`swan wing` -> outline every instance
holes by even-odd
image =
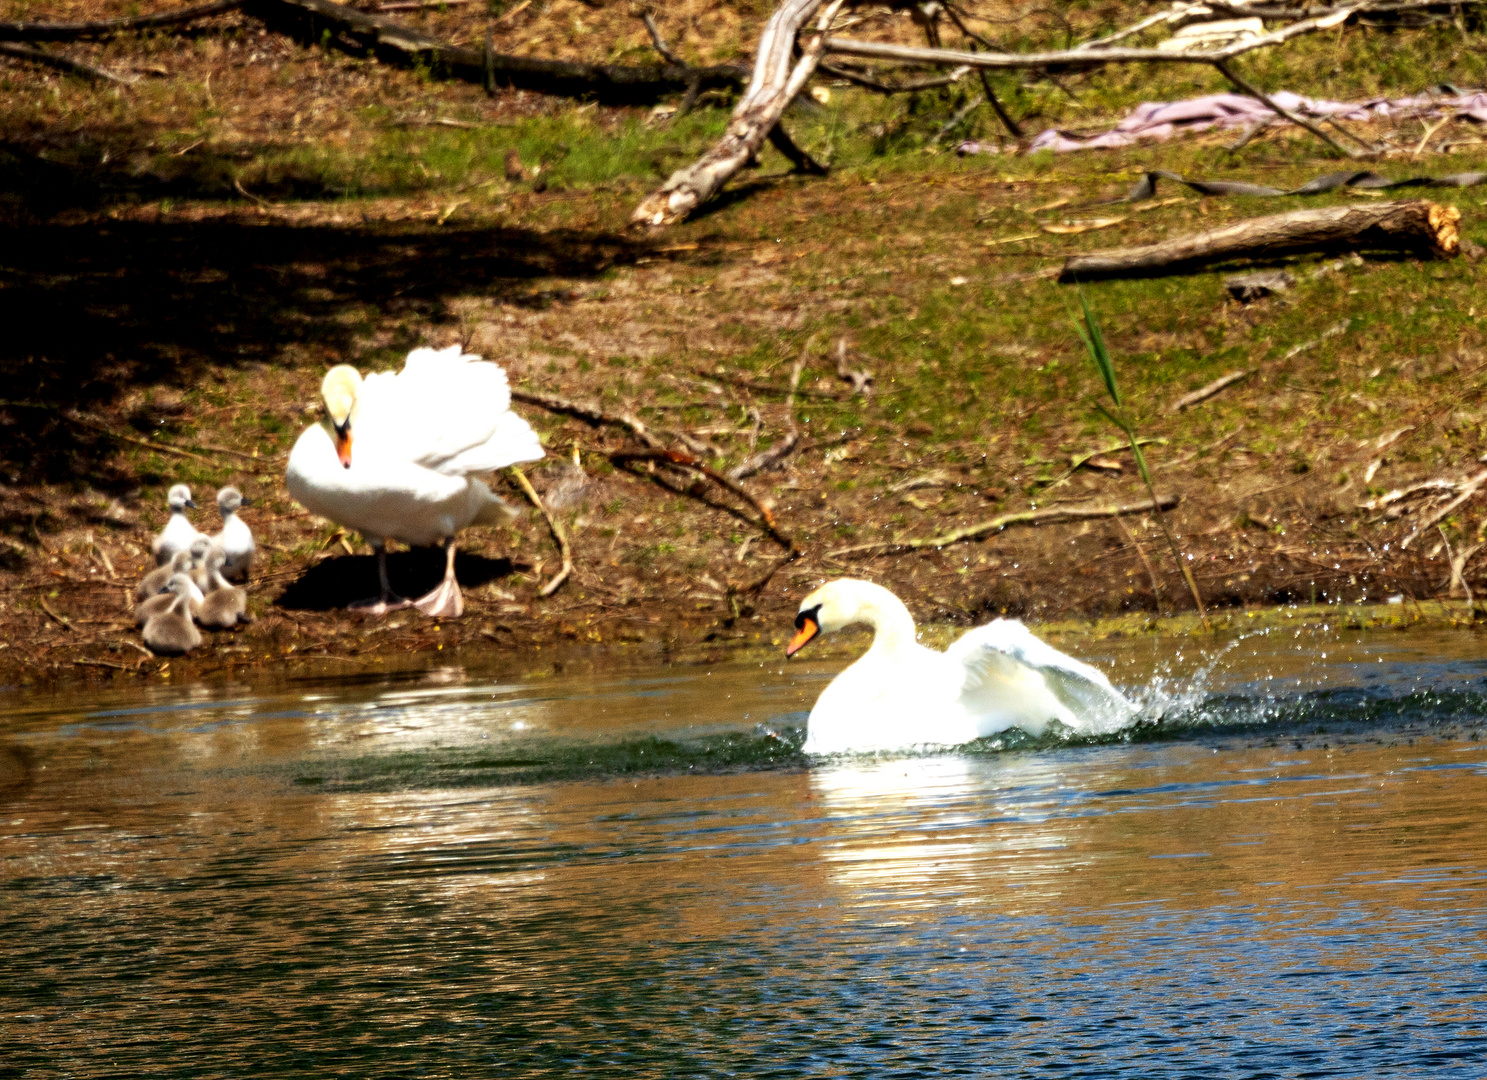
[[[544,455],[536,436],[524,420],[510,411],[510,391],[505,373],[499,365],[462,352],[459,345],[440,350],[422,348],[411,351],[401,373],[377,373],[365,377],[359,392],[354,430],[355,452],[369,453],[382,460],[399,460],[451,475],[487,472],[516,462],[540,459]]]
[[[973,714],[1010,718],[1019,713],[1038,726],[1054,717],[1082,732],[1101,733],[1116,730],[1128,723],[1137,711],[1101,671],[1050,646],[1016,620],[999,619],[968,632],[949,647],[945,655],[961,663],[965,680],[961,689],[961,703]]]

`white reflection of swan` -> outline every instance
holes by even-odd
[[[1009,887],[1035,886],[1025,897],[1040,902],[1064,892],[1068,873],[1088,860],[1069,851],[1074,821],[1054,810],[1062,787],[1059,767],[1038,755],[1018,755],[988,761],[953,755],[836,764],[810,772],[811,790],[829,824],[819,850],[832,880],[858,902],[913,908],[984,900],[989,883]]]

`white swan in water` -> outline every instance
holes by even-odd
[[[915,747],[959,745],[1015,726],[1037,735],[1055,720],[1081,733],[1110,733],[1128,724],[1137,712],[1100,671],[1047,645],[1016,620],[999,619],[968,631],[942,654],[917,643],[914,620],[903,603],[889,590],[862,580],[838,579],[814,591],[801,602],[796,619],[797,632],[785,650],[790,657],[819,634],[862,623],[876,631],[870,650],[828,684],[810,713],[804,752],[818,754],[901,750]]]
[[[476,476],[513,464],[540,459],[545,453],[529,424],[510,410],[510,393],[502,367],[453,346],[442,350],[419,348],[410,353],[401,372],[361,375],[347,364],[330,369],[321,383],[327,418],[303,432],[290,454],[285,482],[292,496],[308,510],[360,532],[375,549],[381,598],[361,606],[376,614],[411,605],[434,617],[461,615],[464,606],[454,575],[454,537],[470,524],[508,522],[514,512]],[[408,602],[394,595],[387,576],[385,544],[391,538],[416,546],[443,543],[446,551],[446,573],[440,585],[420,600]]]

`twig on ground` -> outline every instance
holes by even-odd
[[[248,191],[243,184],[240,178],[234,176],[233,183],[233,189],[245,198],[261,207],[265,207],[270,204],[264,199]]]
[[[392,0],[392,2],[385,2],[372,5],[368,10],[379,12],[411,11],[440,8],[452,6],[463,6],[476,0]]]
[[[619,465],[630,460],[661,461],[696,471],[746,502],[758,512],[765,531],[782,547],[791,552],[799,551],[796,541],[780,530],[771,510],[739,483],[716,471],[697,458],[683,451],[667,449],[619,451],[608,454],[610,459]]]
[[[704,368],[695,368],[697,374],[709,379],[762,393],[779,394],[793,397],[797,396],[836,401],[842,400],[841,395],[835,393],[810,389],[801,389],[797,386],[782,387],[719,371],[710,371]]]
[[[1430,514],[1406,537],[1399,544],[1400,550],[1404,550],[1424,532],[1446,518],[1457,508],[1476,495],[1483,485],[1487,483],[1487,469],[1463,482],[1456,498]]]
[[[1133,532],[1121,517],[1116,517],[1115,521],[1136,553],[1140,563],[1147,573],[1152,589],[1153,599],[1158,615],[1161,615],[1161,592],[1157,576],[1153,565]]]
[[[939,549],[957,543],[981,539],[1017,525],[1057,524],[1071,521],[1118,517],[1134,514],[1168,510],[1178,505],[1180,498],[1175,493],[1132,504],[1085,507],[1055,507],[1011,513],[932,537],[875,542],[828,551],[828,556],[835,559],[848,555],[896,553],[931,548]]]
[[[646,11],[641,14],[641,19],[651,38],[655,50],[668,62],[682,66],[687,66],[685,62],[672,51],[661,35],[650,11]]]
[[[220,467],[218,463],[209,458],[178,447],[129,436],[115,431],[102,424],[89,420],[75,413],[41,403],[0,399],[0,408],[20,408],[52,413],[67,422],[80,426],[109,438],[154,451],[192,459],[214,467]]]
[[[556,592],[571,574],[573,567],[570,545],[562,527],[545,506],[523,471],[513,464],[509,469],[527,497],[543,516],[559,549],[562,560],[562,568],[549,582],[540,589],[538,595],[545,598]]]
[[[29,46],[0,42],[0,55],[49,67],[67,73],[99,81],[111,82],[123,86],[131,86],[137,80],[115,74],[102,68]]]
[[[66,630],[73,633],[74,628],[69,620],[65,617],[61,615],[50,606],[44,596],[38,597],[39,604],[44,612]]]
[[[1048,485],[1045,491],[1058,487],[1065,483],[1082,467],[1096,458],[1130,448],[1129,440],[1122,440],[1105,447],[1090,451],[1072,458],[1068,469]],[[1140,437],[1137,441],[1139,446],[1155,445],[1168,446],[1168,439],[1157,437]]]
[[[171,12],[95,21],[46,23],[8,22],[0,24],[0,40],[65,41],[109,35],[123,31],[141,30],[185,23],[235,10],[243,6],[248,0],[217,0],[215,2]]]
[[[787,431],[786,435],[765,451],[754,455],[727,473],[728,477],[735,482],[771,467],[783,460],[795,449],[799,441],[799,433],[794,416],[795,399],[804,366],[804,354],[793,364],[788,395],[785,404]]]
[[[511,399],[577,418],[595,426],[607,425],[624,428],[649,447],[658,449],[662,444],[649,430],[643,422],[629,414],[610,414],[596,406],[570,400],[554,395],[511,389]]]
[[[1215,396],[1228,387],[1246,379],[1255,373],[1254,369],[1247,369],[1228,373],[1177,400],[1170,405],[1168,411],[1174,413],[1183,411]]]
[[[137,665],[127,665],[111,661],[82,659],[73,659],[68,662],[75,666],[90,667],[96,667],[133,673],[137,670]]]

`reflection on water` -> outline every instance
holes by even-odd
[[[1246,643],[1205,674],[1206,656],[1164,654],[1147,642],[1101,644],[1125,686],[1165,680],[1175,716],[1138,741],[806,763],[789,742],[831,667],[739,667],[504,684],[449,670],[415,681],[154,690],[84,702],[16,700],[0,720],[1,1076],[929,1076],[1466,1076],[1487,1073],[1487,848],[1480,823],[1487,769],[1487,670],[1473,635]]]

